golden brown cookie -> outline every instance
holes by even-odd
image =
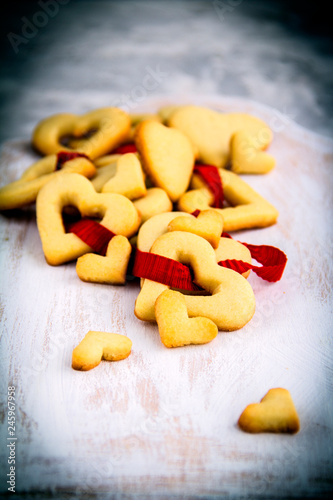
[[[223,218],[221,214],[216,211],[210,209],[208,210],[201,211],[197,217],[193,216],[189,218],[188,216],[179,216],[170,221],[168,228],[169,231],[187,231],[198,235],[204,238],[216,249],[219,244],[223,229]]]
[[[212,208],[223,215],[224,225],[224,231],[234,231],[248,228],[261,227],[266,227],[276,223],[278,216],[278,212],[274,206],[258,193],[238,175],[225,169],[218,169],[222,181],[224,197],[229,206],[222,208]],[[190,213],[194,212],[196,209],[203,210],[209,209],[213,203],[214,199],[213,195],[198,174],[193,174],[191,182],[191,189],[181,196],[178,202],[178,209]]]
[[[167,122],[170,127],[173,127],[183,132],[190,140],[198,153],[198,158],[201,162],[219,167],[225,167],[228,163],[230,156],[230,140],[234,133],[245,130],[258,145],[259,149],[266,149],[271,142],[273,135],[271,130],[267,124],[262,120],[254,116],[243,113],[222,113],[200,106],[189,105],[179,107],[179,109],[172,112]]]
[[[21,208],[36,201],[37,196],[41,188],[51,180],[67,173],[76,173],[86,177],[91,178],[96,173],[96,169],[94,165],[88,158],[80,157],[66,161],[64,165],[60,170],[56,170],[58,160],[56,155],[49,155],[36,162],[25,171],[20,179],[0,188],[0,210],[7,210]]]
[[[276,162],[274,157],[263,151],[260,144],[258,145],[253,137],[245,131],[238,131],[231,137],[230,146],[230,165],[233,172],[240,174],[265,174],[271,171],[274,167]]]
[[[171,221],[177,217],[181,216],[185,216],[189,218],[192,218],[191,214],[184,212],[167,211],[169,212],[166,212],[154,215],[145,221],[141,226],[138,232],[137,239],[137,248],[142,251],[146,252],[150,251],[151,247],[157,238],[168,231],[168,226]]]
[[[121,235],[115,235],[110,241],[108,245],[106,255],[104,256],[92,253],[88,253],[78,258],[76,265],[76,270],[79,277],[82,281],[116,285],[124,285],[126,281],[126,273],[131,253],[132,248],[127,238]]]
[[[143,223],[149,219],[154,215],[166,212],[170,212],[172,209],[172,203],[168,195],[164,189],[156,187],[152,187],[147,189],[146,195],[133,201],[134,206],[135,206],[139,213],[141,218],[141,222]]]
[[[204,344],[210,342],[217,336],[218,330],[216,325],[210,319],[202,317],[188,318],[186,303],[183,295],[177,291],[169,290],[164,290],[158,297],[155,303],[155,314],[161,340],[166,347],[179,347],[192,344]]]
[[[104,193],[118,193],[123,195],[132,200],[145,196],[147,192],[144,176],[140,162],[136,154],[132,153],[128,153],[120,156],[116,162],[116,171],[115,175],[109,178],[103,186],[101,191]]]
[[[241,328],[252,318],[255,310],[255,298],[251,286],[243,276],[234,271],[222,267],[217,264],[214,249],[204,238],[188,232],[174,231],[163,234],[152,245],[151,252],[180,262],[191,266],[194,276],[194,282],[205,290],[206,295],[195,296],[189,295],[184,295],[189,317],[196,317],[201,316],[211,319],[217,326],[221,330],[229,331]],[[139,319],[147,321],[156,321],[154,307],[157,297],[169,286],[145,278],[142,287],[136,300],[134,312]]]
[[[131,121],[129,115],[124,111],[119,108],[109,107],[95,109],[82,115],[78,115],[66,113],[62,113],[50,116],[38,123],[33,133],[32,140],[33,146],[41,153],[46,155],[56,153],[63,150],[72,151],[79,151],[86,154],[92,159],[94,159],[107,154],[127,139],[130,133]]]
[[[270,389],[262,399],[260,403],[251,404],[247,406],[239,418],[238,423],[239,427],[246,432],[257,433],[263,432],[284,433],[294,433],[298,432],[300,425],[299,418],[291,396],[288,390],[281,388]]]
[[[164,189],[172,202],[177,201],[182,194],[187,190],[190,180],[194,163],[194,156],[193,149],[189,140],[181,131],[169,128],[160,123],[153,121],[145,121],[138,126],[135,138],[135,142],[140,155],[144,170],[151,179],[154,185]]]
[[[77,347],[73,350],[72,357],[72,369],[86,371],[94,368],[99,365],[102,359],[108,361],[116,361],[125,359],[130,355],[132,346],[132,341],[124,335],[113,333],[98,331],[89,331]]]
[[[58,265],[73,260],[86,253],[91,253],[92,249],[77,236],[71,232],[66,233],[62,216],[63,209],[68,206],[75,207],[83,217],[99,219],[101,224],[113,233],[129,237],[137,232],[140,222],[140,217],[132,202],[122,195],[111,193],[97,193],[90,181],[81,175],[68,173],[50,181],[39,191],[36,203],[37,223],[45,257],[48,263],[52,265]]]

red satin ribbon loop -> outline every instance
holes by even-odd
[[[81,240],[92,248],[94,252],[104,256],[106,255],[107,248],[110,241],[115,234],[104,226],[97,222],[93,220],[89,219],[81,219],[76,222],[69,225],[68,231],[73,233],[77,235]]]
[[[276,247],[265,245],[256,245],[240,242],[249,249],[252,258],[253,258],[263,266],[255,266],[246,262],[234,259],[221,261],[217,263],[223,267],[229,268],[243,274],[248,270],[252,270],[261,278],[270,282],[276,282],[280,280],[283,274],[287,262],[287,258],[286,254]],[[223,237],[233,238],[227,233],[222,233]]]
[[[224,198],[222,181],[216,166],[203,164],[195,164],[194,167],[193,172],[199,175],[212,193],[214,197],[212,207],[217,208],[223,208],[223,204]]]
[[[112,154],[120,154],[133,153],[137,152],[137,149],[135,144],[133,143],[130,143],[119,146],[112,151]]]
[[[187,266],[175,260],[156,254],[148,252],[143,252],[137,249],[132,273],[136,277],[149,279],[156,282],[164,284],[173,288],[181,290],[197,291],[202,289],[193,282],[190,270]]]

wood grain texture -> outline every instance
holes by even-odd
[[[1,392],[2,396],[1,469],[6,470],[6,394],[8,385],[15,385],[17,393],[17,491],[50,491],[59,499],[72,492],[113,498],[275,498],[323,495],[332,490],[333,467],[332,272],[332,173],[333,143],[296,125],[276,111],[245,100],[211,97],[197,102],[226,111],[241,111],[255,114],[272,126],[275,136],[269,151],[277,160],[276,169],[264,176],[244,176],[245,180],[271,202],[280,212],[278,223],[268,228],[234,233],[240,241],[278,246],[288,255],[288,263],[281,282],[272,284],[262,281],[252,272],[249,278],[256,296],[257,311],[250,323],[237,332],[220,334],[209,344],[167,350],[160,341],[156,325],[141,322],[133,314],[139,284],[131,281],[123,287],[82,283],[75,272],[75,263],[52,268],[45,262],[35,221],[34,207],[20,212],[1,214]],[[290,391],[300,417],[301,429],[295,436],[246,434],[237,427],[238,416],[249,403],[257,402],[273,387],[284,387]],[[132,354],[125,360],[112,363],[103,361],[95,370],[83,373],[71,370],[71,351],[89,329],[127,334],[133,342]],[[0,161],[1,185],[17,178],[34,157],[27,142],[15,140],[3,144]],[[142,107],[142,111],[153,111],[168,101],[153,99]],[[0,491],[7,490],[3,478]]]

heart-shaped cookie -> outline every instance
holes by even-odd
[[[151,179],[154,185],[164,189],[173,202],[177,201],[181,195],[185,192],[188,187],[194,164],[194,153],[193,148],[189,140],[181,131],[169,128],[160,123],[148,120],[139,124],[135,137],[135,143],[142,159],[143,167],[146,172]]]
[[[170,222],[174,219],[183,216],[192,219],[192,215],[185,212],[165,212],[154,216],[142,224],[138,232],[136,243],[138,249],[143,252],[149,252],[153,244],[159,236],[167,232]],[[218,247],[215,249],[216,263],[224,260],[240,260],[251,264],[252,260],[250,251],[245,245],[234,239],[226,237],[220,237]],[[243,273],[243,277],[248,277],[251,271],[250,270]]]
[[[79,174],[86,177],[90,178],[96,173],[96,169],[94,165],[88,158],[80,157],[71,159],[65,162],[64,166],[59,170],[56,169],[58,160],[56,155],[49,155],[39,160],[32,165],[25,171],[20,179],[4,186],[0,188],[0,210],[4,210],[21,208],[36,201],[38,193],[44,185],[54,178],[70,172]]]
[[[269,172],[275,167],[275,158],[262,150],[261,145],[256,143],[255,139],[245,131],[239,131],[233,135],[230,142],[231,168],[232,171],[239,174],[264,174]]]
[[[205,210],[200,212],[197,217],[180,216],[175,218],[169,223],[168,228],[169,231],[187,231],[198,235],[206,239],[215,249],[218,247],[223,229],[223,218],[221,214],[213,210]]]
[[[153,244],[157,238],[168,231],[168,226],[171,221],[177,217],[184,216],[192,219],[192,215],[185,212],[180,212],[170,211],[154,215],[141,225],[138,232],[137,241],[137,248],[144,252],[149,252]]]
[[[132,346],[132,341],[124,335],[113,333],[98,331],[89,331],[77,347],[73,350],[72,357],[72,369],[86,371],[92,369],[99,365],[102,359],[109,361],[116,361],[125,359],[130,355]]]
[[[38,123],[33,133],[32,140],[32,144],[37,150],[43,154],[52,154],[64,150],[73,151],[78,151],[87,154],[92,160],[106,154],[111,151],[129,137],[131,125],[131,121],[129,116],[126,112],[119,108],[111,107],[106,107],[93,110],[83,115],[76,115],[68,113],[62,113],[50,116]],[[64,138],[67,138],[67,145],[64,144]]]
[[[193,344],[202,344],[210,342],[217,336],[218,330],[214,322],[204,317],[188,318],[186,303],[183,295],[177,291],[169,290],[164,290],[158,297],[155,303],[155,314],[161,340],[166,347],[178,347]]]
[[[97,168],[96,174],[90,180],[96,192],[101,192],[103,187],[110,178],[116,175],[117,171],[117,161],[120,155],[110,155],[101,157],[101,160],[105,158],[110,157],[109,163],[103,163],[99,166]],[[96,167],[98,162],[94,161]]]
[[[134,153],[127,153],[119,157],[116,163],[116,173],[106,182],[102,188],[102,193],[118,193],[123,195],[132,200],[139,198],[145,195],[147,191],[141,165],[136,154]]]
[[[142,223],[146,221],[155,215],[166,212],[170,212],[172,209],[172,203],[168,195],[164,189],[156,187],[152,187],[147,189],[146,195],[133,201],[133,203],[140,215]]]
[[[238,424],[243,431],[254,433],[266,432],[281,433],[297,433],[300,427],[300,424],[298,415],[289,391],[283,388],[270,389],[262,399],[260,403],[251,404],[247,406],[239,418]]]
[[[272,139],[272,132],[266,123],[257,117],[248,114],[240,113],[222,113],[200,106],[189,105],[179,107],[170,116],[168,120],[168,125],[182,131],[190,140],[198,152],[198,158],[201,162],[213,165],[217,167],[225,167],[229,161],[230,153],[230,139],[235,132],[242,130],[246,131],[261,147],[259,149],[265,149],[270,143]]]
[[[91,248],[73,233],[66,233],[62,216],[63,208],[73,206],[78,209],[82,217],[102,219],[99,222],[113,233],[129,237],[137,231],[140,223],[140,217],[132,202],[122,195],[111,193],[97,193],[90,181],[81,175],[69,173],[53,179],[49,182],[39,191],[36,202],[37,224],[46,260],[50,265],[58,265],[73,260],[86,253],[93,252]]]
[[[121,235],[115,235],[110,241],[108,245],[106,255],[104,256],[92,253],[88,253],[78,258],[76,265],[76,270],[79,277],[82,281],[97,283],[117,285],[123,285],[126,281],[126,273],[131,253],[132,248],[127,238]]]
[[[224,198],[230,206],[223,208],[211,208],[223,215],[224,224],[224,231],[234,231],[247,228],[260,227],[265,227],[275,223],[278,216],[278,212],[273,205],[258,193],[238,175],[221,167],[218,171],[222,181]],[[205,185],[199,175],[193,174],[191,181],[191,189],[182,195],[178,202],[178,209],[192,214],[196,209],[203,210],[209,209],[213,203],[214,199],[212,192]]]
[[[222,267],[217,264],[215,252],[211,245],[204,238],[188,232],[178,231],[166,232],[156,240],[151,248],[151,253],[164,256],[191,266],[194,274],[194,282],[205,290],[206,295],[184,295],[189,317],[205,317],[211,319],[217,326],[221,330],[229,331],[241,328],[252,318],[255,308],[255,297],[251,286],[243,276],[234,271]],[[147,321],[156,321],[154,306],[157,298],[168,286],[145,278],[142,287],[136,300],[134,312],[138,318]]]

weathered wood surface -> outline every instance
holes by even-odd
[[[255,316],[243,330],[231,333],[221,333],[211,344],[167,350],[160,341],[156,325],[142,323],[132,313],[139,286],[132,282],[120,287],[83,283],[78,279],[74,263],[52,268],[45,262],[35,221],[34,208],[10,214],[1,214],[1,391],[2,395],[1,468],[7,474],[7,418],[6,395],[8,385],[16,386],[17,491],[54,491],[56,498],[68,492],[102,495],[107,492],[121,498],[219,498],[302,497],[322,495],[332,490],[333,464],[332,310],[332,170],[333,142],[303,129],[275,111],[245,100],[213,98],[199,101],[223,110],[250,112],[265,119],[276,134],[269,151],[278,160],[275,170],[264,176],[243,176],[249,183],[278,208],[280,214],[277,225],[264,229],[245,231],[235,235],[240,241],[278,246],[288,255],[288,263],[282,281],[270,285],[251,273],[249,279],[255,292],[257,304]],[[237,426],[237,418],[248,403],[257,402],[273,387],[285,387],[290,391],[300,417],[301,429],[295,436],[244,433]],[[71,369],[72,350],[89,329],[118,332],[130,336],[134,349],[128,359],[116,363],[103,362],[94,370],[82,374]],[[34,157],[27,141],[14,140],[4,144],[1,151],[1,185],[17,178]],[[143,110],[153,111],[166,101],[154,99]],[[8,489],[3,478],[0,492]]]

